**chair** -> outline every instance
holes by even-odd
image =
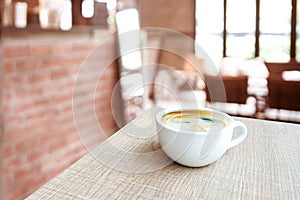
[[[281,109],[297,111],[300,111],[300,102],[299,104],[300,96],[300,81],[288,81],[283,79],[281,75],[277,74],[272,74],[268,79],[268,88],[269,92],[268,97],[268,107],[270,108]]]
[[[255,116],[255,103],[250,105],[248,101],[248,78],[246,75],[230,76],[215,76],[204,74],[204,81],[206,85],[205,89],[207,102],[209,107],[211,107],[219,109],[230,114],[241,116]]]
[[[232,103],[245,104],[248,97],[247,89],[248,85],[248,77],[244,75],[236,76],[218,76],[204,75],[204,77],[206,85],[205,90],[207,94],[207,100],[210,102],[219,102]]]
[[[265,119],[271,119],[290,122],[300,123],[300,105],[299,101],[300,99],[300,80],[298,76],[298,78],[289,80],[283,75],[288,74],[294,75],[294,73],[299,74],[299,64],[280,64],[268,63],[268,67],[270,72],[270,74],[267,80],[268,82],[268,86],[267,105],[265,111]]]

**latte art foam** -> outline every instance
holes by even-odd
[[[167,114],[163,116],[163,123],[168,126],[175,129],[189,131],[205,132],[213,130],[218,130],[224,128],[226,124],[216,116],[209,112],[203,111],[184,111],[180,112],[172,112]]]

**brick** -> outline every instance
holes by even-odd
[[[3,71],[5,74],[12,73],[14,72],[15,68],[14,64],[11,62],[4,62],[3,66],[4,70]]]
[[[47,176],[40,173],[38,173],[32,177],[30,181],[29,183],[28,181],[27,187],[27,191],[25,195],[26,195],[25,197],[30,194],[48,181],[50,178],[47,177]]]
[[[86,55],[76,55],[72,56],[64,57],[63,62],[63,66],[68,67],[73,66],[71,65],[76,65],[80,66],[84,61],[86,59]]]
[[[9,145],[5,143],[3,145],[3,152],[2,157],[6,159],[7,159],[13,156],[15,152],[14,147],[13,145]]]
[[[69,73],[69,70],[66,68],[60,68],[62,69],[54,70],[52,71],[51,76],[50,74],[52,80],[61,79],[59,78],[64,78],[68,77]]]
[[[113,96],[112,98],[112,95],[109,90],[105,89],[106,90],[102,90],[102,92],[99,92],[95,94],[94,102],[95,106],[105,104],[107,106],[111,104]]]
[[[111,129],[113,126],[112,122],[108,121],[103,122],[102,120],[99,125],[104,132],[105,136],[106,135],[106,131]],[[111,131],[109,134],[110,136]]]
[[[87,115],[81,115],[83,116],[79,115],[81,116],[76,116],[78,117],[74,119],[76,123],[76,126],[78,130],[76,131],[81,131],[83,129],[87,129],[85,128],[92,127],[94,124],[95,126],[93,116],[92,115],[88,115],[88,116],[92,116],[92,117],[84,117],[87,116]]]
[[[38,160],[42,160],[42,158],[47,156],[49,153],[49,152],[48,148],[45,147],[41,145],[40,148],[37,148],[28,152],[27,155],[26,160],[31,163]]]
[[[7,74],[4,79],[4,88],[20,87],[21,86],[25,84],[25,77],[15,74],[9,74],[9,75]]]
[[[108,81],[106,82],[100,82],[98,88],[97,86],[96,91],[102,93],[104,91],[109,91],[111,94],[111,90],[112,92],[114,88],[115,90],[115,82]]]
[[[20,60],[16,61],[16,71],[18,72],[25,73],[32,72],[34,70],[38,69],[40,66],[40,60],[38,58],[32,59],[34,58],[30,59],[27,58],[26,60]]]
[[[27,112],[25,115],[25,119],[28,120],[37,120],[43,118],[49,117],[53,117],[57,114],[58,110],[57,112],[56,110],[43,107],[40,108],[42,109],[38,109],[36,108],[31,110],[31,112]],[[40,125],[47,125],[47,123],[45,122],[42,124]]]
[[[100,104],[100,102],[96,104],[96,109],[98,112],[102,111],[103,113],[103,110],[111,110],[111,102],[103,102],[105,101],[101,102]]]
[[[63,82],[60,84],[59,85],[60,88],[62,88],[62,87],[69,92],[73,92],[73,90],[75,79],[73,79],[74,76],[70,74],[69,74],[68,78],[70,79]]]
[[[56,87],[54,86],[56,85],[48,85],[47,87],[45,86],[41,87],[40,90],[40,94],[41,96],[49,98],[49,100],[51,100],[53,96],[60,92],[62,88]]]
[[[82,151],[83,149],[80,139],[79,134],[78,136],[76,128],[74,133],[73,131],[73,133],[66,136],[66,142],[71,145],[68,145],[68,149],[72,149],[76,147],[77,150],[77,147],[81,149]]]
[[[57,160],[55,165],[49,165],[49,169],[48,172],[51,176],[52,177],[56,176],[62,172],[63,172],[63,170],[67,168],[67,167],[71,165],[69,164],[68,160],[65,160],[59,159]]]
[[[84,152],[80,152],[76,153],[78,152],[74,153],[76,152],[70,154],[70,158],[71,158],[67,164],[67,166],[69,166],[76,162],[77,161],[83,156],[86,154],[86,151],[82,151]]]
[[[53,55],[42,59],[41,64],[42,67],[43,65],[43,68],[47,68],[60,67],[63,65],[63,57],[60,55]]]
[[[108,45],[103,48],[98,48],[92,52],[92,57],[88,53],[97,45],[88,43],[62,44],[41,44],[35,43],[30,45],[16,45],[11,49],[18,48],[15,52],[6,50],[7,57],[3,62],[8,64],[3,81],[5,88],[2,94],[3,102],[2,111],[8,114],[4,117],[3,146],[3,153],[6,157],[3,163],[3,177],[9,187],[3,192],[3,196],[12,199],[22,199],[45,182],[77,160],[88,151],[86,147],[90,149],[105,139],[107,134],[115,131],[114,123],[110,112],[110,99],[111,91],[117,79],[116,70],[117,66],[109,64],[106,59],[112,58],[114,54],[109,52],[113,45]],[[73,101],[75,97],[76,112],[82,120],[79,120],[80,128],[83,132],[80,139],[75,126],[75,120],[73,116]],[[80,68],[82,70],[79,75],[83,75],[83,81],[73,96],[73,88]],[[104,127],[104,135],[99,134],[99,129],[94,120],[94,114]],[[99,79],[99,70],[106,70]],[[20,51],[20,47],[28,52]],[[82,145],[83,141],[86,146]]]
[[[34,100],[34,106],[37,107],[43,107],[41,106],[48,107],[50,103],[50,102],[49,98],[41,97],[41,98]]]
[[[69,104],[65,104],[62,108],[61,111],[64,113],[71,113],[73,110],[73,106],[71,101]]]
[[[80,43],[76,44],[76,43],[72,45],[72,50],[73,52],[80,51],[80,52],[85,51],[91,51],[95,46],[96,45],[92,46],[89,44],[78,44]]]
[[[74,79],[78,78],[77,77],[78,72],[79,74],[80,67],[78,66],[70,66],[69,68],[70,72],[71,73],[69,74],[74,76]]]
[[[4,47],[3,50],[3,57],[8,58],[14,58],[18,57],[27,56],[29,55],[28,46],[26,45],[22,46],[12,46]]]
[[[19,91],[14,91],[16,98],[24,101],[25,100],[30,99],[34,99],[34,97],[39,96],[43,95],[42,94],[42,90],[37,87],[22,87],[17,90]]]
[[[72,95],[70,94],[64,94],[57,96],[53,97],[52,102],[52,103],[56,105],[58,104],[70,102],[72,101]]]
[[[16,114],[6,114],[8,115],[4,116],[5,117],[4,122],[6,124],[20,124],[24,121],[23,120],[22,116],[20,116]]]
[[[25,181],[29,180],[36,175],[39,174],[40,170],[40,164],[30,164],[32,165],[27,165],[24,167],[20,169],[16,170],[15,175],[15,180],[18,185],[18,183],[27,182]]]
[[[49,75],[47,73],[41,72],[38,72],[34,73],[30,75],[29,74],[28,81],[31,83],[44,82],[48,80],[49,80]]]
[[[13,188],[6,190],[4,190],[3,199],[8,200],[20,200],[25,198],[27,191],[27,186],[25,185],[18,185]]]
[[[39,138],[35,137],[25,137],[23,138],[21,139],[23,140],[17,140],[19,141],[15,142],[15,150],[16,152],[21,154],[21,156],[24,151],[28,151],[33,149],[39,145]]]
[[[62,45],[56,44],[52,46],[51,50],[52,54],[55,54],[68,53],[70,52],[72,48],[71,45]]]
[[[33,106],[32,102],[20,101],[17,103],[13,103],[15,104],[11,105],[11,111],[18,112],[23,112],[29,110],[30,110],[34,107]]]
[[[12,173],[6,173],[3,177],[3,186],[1,187],[8,189],[10,189],[14,187],[15,185],[15,181],[14,174]]]
[[[31,120],[27,120],[26,126],[27,125],[28,127],[26,128],[26,132],[28,136],[29,135],[33,136],[38,137],[42,134],[53,131],[53,127],[52,118],[55,116],[49,116],[51,117],[46,116],[48,117],[42,117]]]
[[[54,153],[65,148],[66,148],[67,144],[65,139],[63,138],[57,138],[56,140],[51,143],[49,147],[49,151],[50,153]]]
[[[49,45],[30,45],[29,48],[29,55],[32,56],[44,56],[42,55],[48,56],[52,53],[51,48],[50,49]]]
[[[56,139],[59,136],[57,130],[53,130],[52,132],[44,132],[39,135],[40,139],[40,143],[41,145],[45,145]]]
[[[9,134],[4,135],[6,141],[14,143],[18,142],[19,140],[23,140],[24,143],[26,143],[28,138],[32,137],[36,137],[38,138],[40,134],[43,134],[44,132],[51,131],[48,124],[47,126],[41,125],[38,123],[32,124],[34,123],[27,123],[21,126],[25,128],[18,128],[18,127],[11,131],[10,132]]]
[[[105,110],[104,110],[101,112],[97,112],[97,117],[101,120],[105,121],[112,120],[112,111],[107,109]]]
[[[2,92],[2,97],[4,101],[4,102],[8,102],[12,100],[10,99],[12,99],[14,95],[13,96],[14,92],[10,90],[5,90],[3,91]]]
[[[67,126],[69,127],[74,125],[74,121],[73,114],[71,110],[63,110],[62,108],[61,112],[64,114],[57,115],[53,120],[53,123],[58,127],[63,127]]]
[[[98,60],[98,66],[107,67],[110,63],[115,62],[113,61],[117,58],[113,55],[109,54],[106,52],[93,51],[92,53],[88,55],[88,60],[91,61],[97,62]],[[98,59],[101,58],[101,60]]]
[[[74,125],[72,123],[70,127],[63,128],[65,129],[60,130],[59,135],[63,137],[70,135],[76,134],[77,131]]]
[[[15,155],[16,156],[7,159],[3,159],[2,161],[3,169],[4,174],[14,171],[19,168],[25,163],[22,157]]]
[[[24,132],[26,132],[26,127],[22,126],[23,125],[17,126],[12,126],[10,125],[9,127],[5,127],[5,130],[3,134],[3,141],[8,142],[10,142],[20,138],[24,137]]]
[[[94,71],[100,74],[102,74],[106,67],[107,63],[101,59],[100,61],[99,58],[100,57],[94,59],[93,57],[87,56],[86,56],[82,63],[82,67],[85,67],[81,70],[85,70],[86,72],[90,71]]]
[[[59,156],[56,154],[49,154],[41,164],[41,173],[47,174],[49,173],[53,175],[57,175],[56,174],[52,174],[53,169],[54,170],[58,170],[57,174],[58,173],[62,170],[60,166],[61,165],[63,161],[67,160],[69,158],[63,158]]]

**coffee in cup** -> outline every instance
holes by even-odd
[[[162,121],[165,125],[171,128],[175,128],[188,131],[208,131],[214,129],[220,129],[225,127],[225,122],[216,118],[217,117],[212,117],[212,113],[202,110],[184,110],[182,111],[176,111],[168,113],[163,116]]]
[[[199,109],[165,109],[156,114],[156,123],[158,134],[158,138],[164,152],[172,159],[180,164],[192,167],[198,167],[207,165],[212,163],[219,159],[227,150],[243,141],[247,135],[247,128],[243,123],[235,120],[230,116],[222,112],[206,108]],[[240,130],[238,135],[233,137],[233,132],[236,128]]]

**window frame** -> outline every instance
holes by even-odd
[[[297,34],[296,30],[297,20],[297,0],[291,0],[291,7],[292,5],[291,14],[291,23],[290,44],[290,61],[288,62],[297,62],[296,59],[296,48]],[[255,47],[254,57],[258,57],[260,55],[259,46],[260,48],[259,38],[261,34],[260,31],[260,25],[259,21],[260,17],[260,0],[256,0],[256,11],[255,16],[256,14],[255,25]],[[226,17],[227,13],[227,0],[224,0],[224,14],[223,18],[224,18],[223,24],[224,28],[223,33],[223,57],[227,56],[226,48],[227,42],[227,35],[229,35],[227,31],[227,21]]]

